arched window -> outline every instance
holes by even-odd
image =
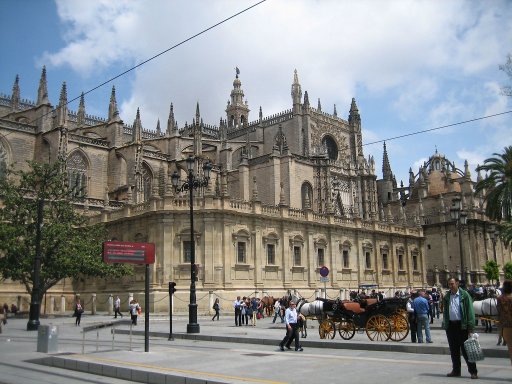
[[[152,191],[152,186],[153,178],[152,173],[148,165],[144,163],[142,167],[142,172],[143,194],[143,201],[147,201],[150,199]]]
[[[302,205],[302,209],[311,209],[313,206],[313,191],[310,183],[309,182],[305,182],[302,184],[301,191]]]
[[[87,185],[88,179],[87,170],[87,162],[84,155],[78,151],[74,151],[68,158],[66,162],[67,173],[68,181],[68,186],[70,191],[73,195],[82,196],[82,197],[87,195]]]
[[[322,140],[322,145],[326,147],[328,156],[330,160],[337,160],[338,156],[338,148],[336,143],[334,139],[330,136],[325,136]]]

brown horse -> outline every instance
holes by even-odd
[[[265,297],[261,298],[261,302],[263,303],[263,310],[267,317],[273,315],[274,309],[275,300],[273,296],[263,296]]]

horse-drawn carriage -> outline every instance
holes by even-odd
[[[318,298],[310,303],[300,303],[300,312],[307,317],[316,317],[320,323],[319,328],[320,338],[334,338],[337,330],[340,336],[346,340],[352,339],[356,331],[365,332],[370,340],[386,341],[387,340],[400,341],[406,338],[410,330],[408,321],[405,313],[406,299],[396,298],[385,299],[380,301],[371,298],[354,301],[333,300]]]

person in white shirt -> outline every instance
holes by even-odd
[[[274,317],[272,322],[275,323],[277,316],[279,316],[281,320],[281,323],[284,323],[284,319],[281,314],[281,305],[279,300],[276,300],[275,304],[274,305]]]
[[[121,312],[120,311],[121,300],[120,300],[119,296],[116,296],[116,298],[114,302],[114,318],[117,318],[118,313],[121,317],[122,318],[123,316]]]
[[[295,351],[302,352],[303,350],[302,346],[300,346],[299,341],[298,316],[296,308],[296,304],[294,301],[290,301],[290,306],[285,312],[285,320],[287,332],[285,336],[279,345],[281,351],[284,351],[284,344],[288,345],[294,338],[295,342]]]

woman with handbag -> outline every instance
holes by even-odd
[[[77,299],[74,309],[74,315],[72,316],[76,317],[75,325],[78,326],[80,326],[81,318],[82,314],[84,311],[84,310],[80,302],[80,299]]]
[[[499,325],[503,332],[503,337],[508,347],[509,356],[512,365],[512,280],[506,280],[503,284],[503,288],[502,293],[497,299],[497,305],[499,320]]]

